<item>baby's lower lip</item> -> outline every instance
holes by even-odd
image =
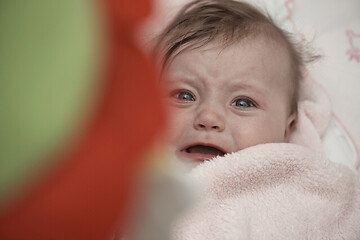
[[[212,155],[200,153],[189,153],[185,151],[181,151],[177,153],[181,159],[188,159],[194,161],[206,161],[211,159],[217,156],[213,155]]]

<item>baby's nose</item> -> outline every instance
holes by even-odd
[[[198,130],[217,131],[222,132],[225,128],[225,123],[223,117],[218,113],[212,110],[204,110],[200,112],[199,112],[195,118],[194,123],[194,128]]]

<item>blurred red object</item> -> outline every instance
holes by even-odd
[[[34,188],[26,197],[6,211],[5,215],[0,216],[0,239],[10,240],[76,240],[109,239],[111,232],[117,224],[124,222],[126,217],[126,209],[131,198],[132,179],[138,173],[139,167],[145,162],[141,158],[146,148],[149,147],[164,120],[164,115],[160,100],[160,95],[156,85],[153,69],[143,54],[136,46],[132,38],[134,28],[150,11],[151,4],[149,0],[98,0],[99,5],[102,9],[107,43],[103,77],[98,80],[103,82],[105,87],[93,117],[89,122],[84,135],[71,147],[71,151],[58,157],[64,164],[48,173],[43,181]]]

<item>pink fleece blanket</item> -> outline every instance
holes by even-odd
[[[328,161],[324,155],[295,144],[266,144],[253,147],[206,162],[200,167],[193,170],[191,174],[191,180],[202,186],[201,199],[178,220],[173,229],[174,239],[210,240],[215,239],[281,239],[360,239],[360,180],[358,175],[353,171],[343,166]]]
[[[337,239],[360,240],[360,178],[357,172],[342,165],[329,161],[322,150],[321,137],[326,130],[331,116],[331,105],[327,96],[317,84],[308,77],[301,84],[298,121],[296,129],[290,137],[290,143],[274,143],[255,146],[205,162],[190,173],[191,182],[200,186],[200,200],[177,220],[172,230],[174,240],[195,240],[274,239],[278,240],[287,239]]]

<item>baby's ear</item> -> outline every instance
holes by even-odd
[[[292,113],[288,118],[287,120],[286,127],[284,135],[284,141],[287,142],[288,142],[289,138],[291,134],[295,128],[297,121],[297,113]]]

